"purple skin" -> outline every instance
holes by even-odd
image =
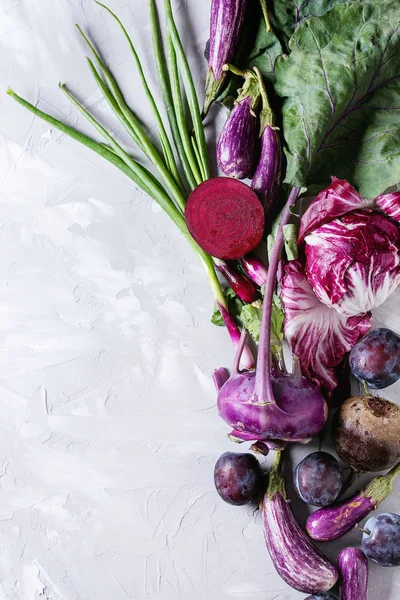
[[[311,514],[307,521],[306,526],[307,532],[312,539],[319,542],[326,542],[339,538],[344,535],[352,529],[384,500],[393,490],[394,479],[400,473],[400,462],[385,475],[376,477],[360,492],[351,498],[335,506],[322,508]]]
[[[295,589],[307,593],[319,593],[329,591],[335,584],[338,577],[337,570],[319,550],[314,546],[295,520],[289,505],[285,498],[285,481],[273,465],[269,480],[268,490],[264,497],[262,511],[265,540],[271,558],[278,573],[286,583]]]
[[[311,437],[322,428],[327,416],[325,404],[321,402],[321,396],[314,386],[304,377],[285,374],[277,371],[272,373],[271,378],[275,403],[266,405],[256,400],[255,389],[256,371],[249,371],[241,373],[233,371],[232,375],[223,386],[220,391],[217,398],[219,414],[235,431],[231,436],[243,438],[244,433],[247,440],[258,440],[262,441],[276,439],[300,442]]]
[[[305,502],[313,506],[324,507],[333,503],[337,498],[342,490],[343,482],[342,471],[337,460],[330,454],[323,452],[314,452],[303,459],[297,466],[295,471],[294,486],[299,497]]]
[[[218,164],[224,175],[238,179],[244,179],[251,176],[254,170],[255,156],[256,128],[257,119],[251,108],[252,100],[251,96],[248,96],[234,106],[222,130],[217,146],[217,158]]]
[[[254,441],[264,441],[269,439],[301,442],[307,440],[322,429],[327,417],[327,405],[317,388],[299,373],[295,372],[291,375],[280,371],[271,372],[271,326],[272,304],[275,287],[275,281],[283,245],[282,227],[290,221],[290,207],[297,201],[299,188],[293,188],[284,210],[270,262],[265,291],[260,332],[259,354],[256,371],[238,372],[242,348],[246,340],[246,331],[243,332],[241,342],[238,346],[231,376],[219,391],[217,401],[220,416],[235,430],[251,436]]]
[[[214,259],[214,262],[218,270],[222,273],[232,289],[241,300],[246,303],[251,303],[258,299],[258,292],[253,282],[247,277],[238,271],[234,263],[228,263],[219,259]]]
[[[209,67],[207,76],[206,89],[206,97],[203,112],[204,117],[207,113],[212,103],[219,95],[223,87],[226,74],[223,70],[224,65],[231,62],[236,52],[239,38],[242,28],[248,3],[248,0],[212,0],[210,26],[210,39],[208,55],[208,63]]]
[[[400,566],[400,516],[392,513],[383,513],[369,519],[366,523],[363,528],[362,549],[366,556],[372,561],[381,566],[388,567]]]
[[[368,562],[363,552],[356,548],[345,548],[340,553],[338,559],[338,565],[341,593],[341,600],[367,600],[368,572]]]
[[[239,261],[243,269],[251,280],[255,283],[260,287],[266,284],[267,276],[267,269],[263,262],[257,257],[254,254],[250,253],[240,258]]]
[[[279,189],[282,155],[281,146],[278,131],[267,124],[261,137],[261,151],[259,160],[253,177],[251,186],[253,190],[258,196],[264,207],[266,216],[270,213],[277,200]]]
[[[214,472],[214,480],[216,489],[221,498],[228,503],[237,506],[247,504],[258,499],[262,478],[260,466],[256,458],[250,454],[242,454],[227,452],[220,456],[215,465]]]
[[[400,336],[386,328],[379,328],[370,332],[355,344],[350,354],[349,361],[351,370],[355,377],[361,381],[365,381],[371,389],[383,389],[396,382],[400,377]]]

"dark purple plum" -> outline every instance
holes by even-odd
[[[242,505],[250,503],[259,499],[262,478],[260,465],[256,458],[251,454],[243,454],[230,452],[226,452],[216,461],[214,472],[214,480],[217,491],[221,498],[226,502],[233,505]]]
[[[362,549],[367,558],[381,566],[389,567],[400,566],[400,516],[392,513],[383,513],[369,519],[363,527]]]
[[[308,596],[305,600],[337,600],[337,597],[332,595],[328,593],[324,593],[322,594],[312,595]]]
[[[343,474],[338,462],[333,456],[325,452],[314,452],[303,459],[297,466],[295,472],[294,485],[297,493],[302,500],[309,504],[319,507],[324,507],[333,503],[337,498],[341,491],[343,483]]]
[[[356,343],[351,352],[349,361],[351,370],[357,379],[365,381],[371,389],[383,389],[395,383],[400,378],[400,336],[389,329],[385,328],[378,328],[369,333]]]

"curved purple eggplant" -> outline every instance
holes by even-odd
[[[338,578],[338,573],[336,567],[330,563],[326,557],[314,546],[295,520],[286,497],[285,488],[285,481],[280,472],[281,451],[277,451],[269,477],[269,485],[263,501],[263,520],[265,539],[269,553],[277,571],[284,581],[293,588],[306,593],[326,592],[334,586]]]
[[[367,600],[368,570],[368,562],[366,557],[362,551],[356,548],[345,548],[340,553],[338,559],[338,564],[341,592],[341,600]]]
[[[362,490],[357,494],[351,498],[337,505],[319,509],[310,515],[307,521],[306,528],[307,532],[312,539],[321,542],[330,541],[339,538],[351,530],[358,523],[363,519],[383,501],[393,490],[393,484],[396,477],[400,472],[400,462],[384,476],[377,476]]]
[[[224,126],[217,144],[217,161],[220,168],[226,176],[240,179],[244,179],[251,176],[254,170],[255,162],[255,154],[256,132],[257,119],[255,114],[252,109],[252,100],[251,95],[247,97],[235,104]]]
[[[231,62],[236,52],[239,38],[242,28],[248,3],[248,0],[212,0],[211,10],[209,54],[208,63],[209,67],[207,76],[206,87],[206,95],[204,103],[203,116],[206,116],[212,103],[216,100],[222,90],[226,77],[226,73],[223,69],[224,65]]]
[[[261,151],[259,159],[253,178],[251,188],[255,191],[263,205],[267,216],[277,200],[279,191],[281,174],[282,152],[278,129],[275,125],[275,120],[273,112],[270,107],[267,92],[260,71],[256,68],[254,68],[258,78],[262,103],[262,109],[260,115],[260,123]]]
[[[278,196],[280,182],[281,164],[282,158],[281,145],[278,131],[267,124],[261,136],[261,150],[259,160],[253,177],[251,186],[253,190],[258,196],[264,207],[267,216],[276,201]]]

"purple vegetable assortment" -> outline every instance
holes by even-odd
[[[277,451],[270,474],[268,487],[265,494],[262,508],[264,532],[267,548],[275,568],[284,581],[293,588],[306,593],[324,592],[330,590],[335,584],[338,578],[337,569],[328,560],[313,544],[297,523],[293,515],[286,497],[285,481],[280,472],[280,451]]]
[[[361,491],[347,500],[331,507],[322,508],[311,514],[307,521],[306,529],[311,538],[319,542],[327,542],[341,537],[347,533],[353,528],[372,511],[376,509],[379,505],[393,490],[394,480],[400,472],[400,463],[384,476],[377,476]]]
[[[117,168],[165,211],[196,255],[205,271],[215,307],[212,323],[226,326],[236,351],[231,370],[217,367],[213,373],[219,417],[227,424],[227,443],[242,443],[255,454],[224,451],[214,465],[214,488],[223,501],[234,506],[259,505],[267,550],[277,572],[289,586],[309,596],[306,600],[337,600],[331,591],[339,579],[341,600],[367,600],[368,560],[383,567],[400,567],[400,515],[389,513],[376,514],[361,524],[393,491],[395,477],[400,473],[400,406],[368,391],[384,389],[400,380],[400,334],[384,327],[370,331],[374,309],[384,303],[400,284],[400,192],[385,193],[400,177],[399,138],[400,114],[392,96],[399,76],[400,6],[394,0],[318,3],[318,17],[308,1],[292,12],[275,3],[225,0],[212,0],[203,113],[170,0],[164,0],[166,31],[161,26],[155,0],[149,0],[155,64],[164,111],[160,113],[137,54],[125,30],[158,131],[153,140],[124,99],[118,83],[82,31],[98,65],[89,61],[90,69],[107,102],[133,142],[134,152],[119,143],[64,86],[60,88],[103,138],[102,144],[37,108],[9,89],[7,93],[27,110],[96,153]],[[293,487],[302,502],[319,508],[308,516],[304,531],[294,517],[282,472],[283,454],[291,443],[314,444],[313,449],[295,468]],[[219,135],[213,169],[219,167],[225,177],[212,177],[205,119],[212,103],[218,99],[232,108]],[[313,543],[339,539],[358,526],[361,548],[346,547],[339,554],[336,568]],[[364,488],[342,500],[348,482],[360,474],[388,471],[385,475],[374,476]],[[329,434],[341,462],[320,448]],[[350,371],[362,387],[361,396],[350,396]],[[300,199],[322,189],[304,211]],[[290,373],[283,355],[286,341],[293,366]],[[241,89],[231,90],[232,74],[241,78]],[[340,28],[338,24],[351,16],[351,27]],[[257,362],[249,341],[250,336],[258,348]],[[361,61],[359,37],[353,33],[363,30]],[[338,408],[328,422],[328,406]],[[388,104],[383,111],[373,94]],[[240,39],[250,30],[254,39]],[[354,74],[348,75],[348,64],[353,64]],[[253,178],[249,185],[237,180]],[[344,63],[346,72],[336,76]],[[142,161],[149,160],[154,173]],[[272,467],[265,468],[272,454]],[[351,471],[344,482],[345,468]]]

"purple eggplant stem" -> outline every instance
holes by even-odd
[[[217,159],[219,167],[226,176],[240,179],[244,179],[250,177],[254,171],[255,163],[255,155],[256,131],[257,118],[252,109],[252,96],[248,96],[237,103],[232,110],[225,124],[220,136],[217,147]]]
[[[393,490],[393,485],[395,477],[400,473],[400,463],[394,467],[385,475],[376,477],[361,491],[351,498],[339,504],[320,509],[311,514],[307,521],[306,526],[307,532],[312,539],[321,542],[327,542],[341,537],[352,529],[384,500]]]
[[[305,593],[326,592],[334,586],[338,578],[338,571],[319,550],[314,546],[295,520],[286,497],[284,477],[279,473],[281,451],[277,451],[269,477],[269,485],[263,501],[263,520],[265,539],[270,556],[278,573],[286,583],[295,589]]]
[[[206,116],[212,103],[217,99],[221,92],[225,83],[226,73],[223,69],[224,65],[231,62],[235,54],[243,24],[248,2],[248,0],[212,0],[211,10],[210,31],[209,66],[206,84],[206,94],[203,111],[203,117]]]
[[[341,600],[367,600],[368,572],[368,562],[366,557],[362,551],[356,548],[345,548],[340,553],[338,559],[338,565],[340,581],[341,595]]]
[[[270,214],[271,210],[277,201],[279,191],[281,167],[282,156],[281,145],[278,131],[274,128],[270,126],[266,126],[261,137],[261,149],[260,156],[253,178],[251,186],[259,198],[264,207],[266,216]]]

